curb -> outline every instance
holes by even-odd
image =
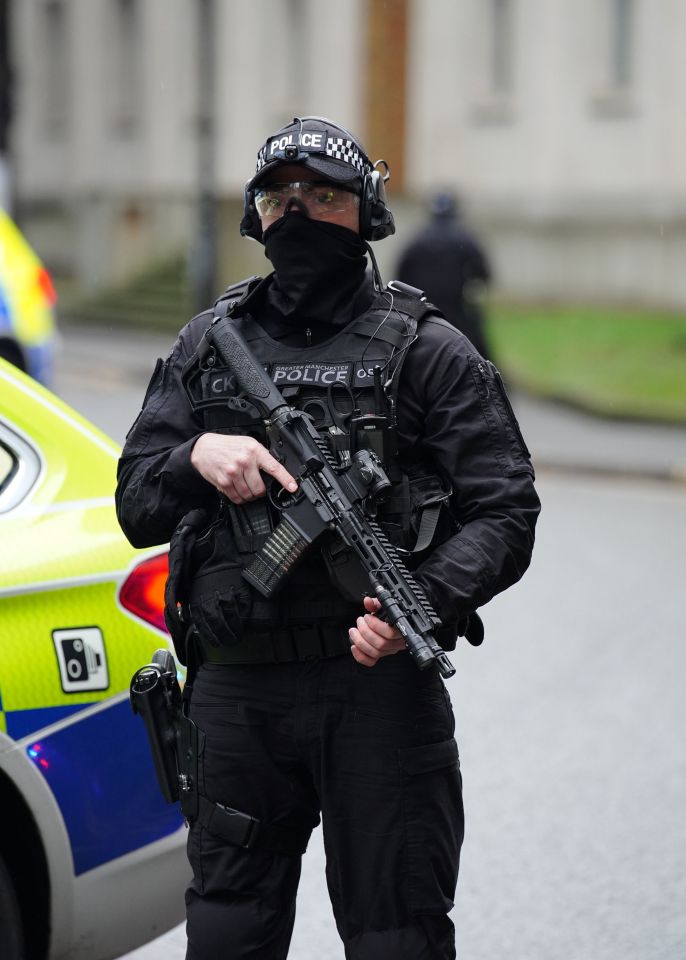
[[[560,474],[600,479],[651,482],[686,487],[686,464],[679,463],[663,467],[622,466],[614,464],[600,463],[559,461],[546,457],[538,458],[532,454],[532,462],[537,474]]]
[[[603,407],[581,397],[560,394],[538,390],[515,377],[505,378],[505,385],[508,393],[516,395],[518,393],[532,401],[537,401],[586,418],[591,421],[599,421],[611,424],[621,424],[650,427],[660,427],[680,432],[686,431],[686,421],[682,418],[675,419],[652,414],[639,414],[625,410],[617,411]]]

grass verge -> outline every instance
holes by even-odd
[[[686,315],[646,309],[639,310],[568,305],[517,305],[492,302],[488,308],[488,333],[494,358],[511,382],[539,395],[567,402],[603,416],[686,424]]]

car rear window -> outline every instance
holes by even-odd
[[[37,449],[33,447],[29,439],[21,436],[0,418],[0,515],[15,508],[26,499],[40,475],[41,467],[41,459]]]

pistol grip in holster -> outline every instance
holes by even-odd
[[[132,678],[130,686],[130,701],[133,712],[141,716],[145,724],[157,777],[163,796],[169,804],[178,801],[178,781],[177,738],[178,720],[181,710],[181,694],[173,658],[168,650],[161,649],[155,652],[152,662],[136,671]]]

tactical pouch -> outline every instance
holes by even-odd
[[[249,619],[252,608],[252,595],[248,585],[242,576],[242,566],[235,542],[225,518],[220,517],[200,536],[195,540],[192,549],[192,575],[189,582],[188,597],[189,618],[195,628],[211,646],[236,646],[242,639],[242,623]]]
[[[168,561],[169,571],[165,587],[165,600],[164,615],[165,623],[173,641],[176,657],[182,664],[187,665],[186,639],[191,623],[188,603],[190,582],[192,571],[192,553],[198,533],[209,523],[209,513],[202,509],[195,509],[184,516],[171,537]]]
[[[390,541],[406,555],[412,555],[413,562],[421,559],[418,555],[430,547],[445,541],[455,532],[456,524],[450,510],[450,497],[452,492],[437,475],[405,475],[393,485],[392,493],[381,503],[378,519]]]

